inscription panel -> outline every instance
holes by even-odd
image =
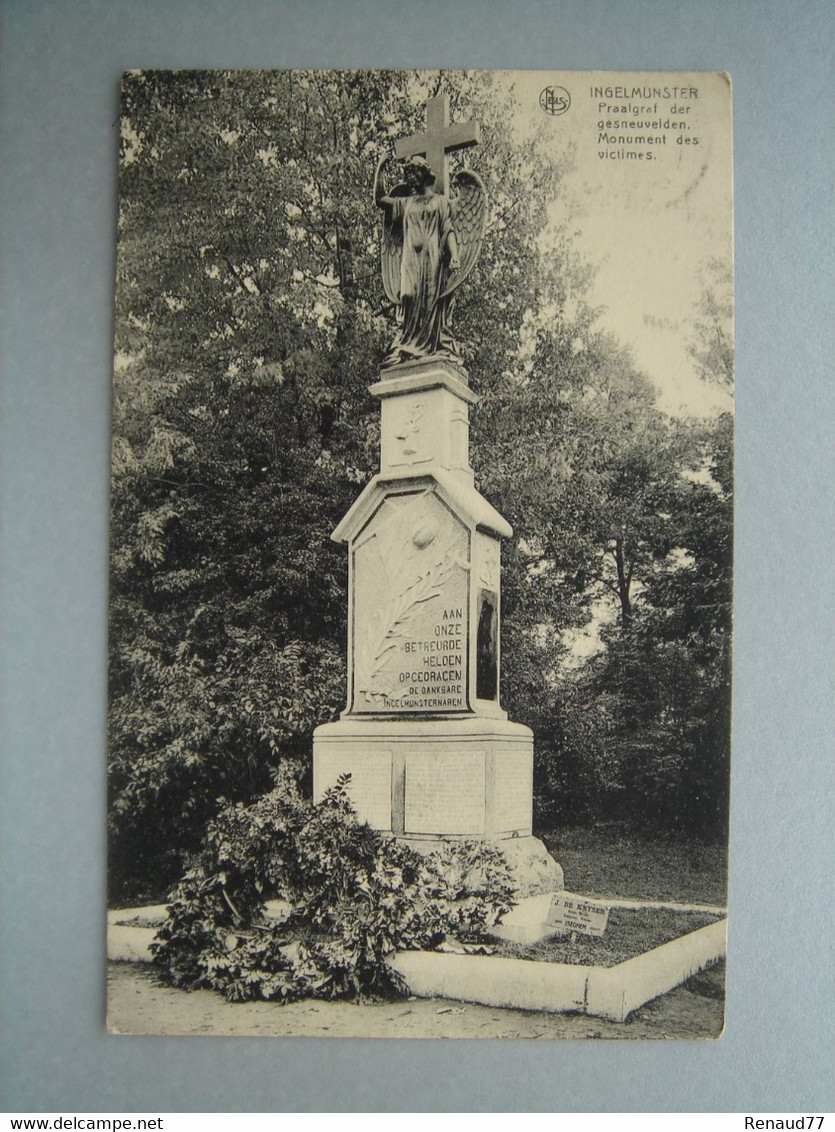
[[[353,712],[419,712],[467,710],[469,532],[433,493],[425,492],[389,496],[357,541],[353,550],[354,608]]]
[[[314,792],[316,799],[320,800],[326,789],[335,784],[340,775],[348,773],[352,776],[347,789],[360,821],[366,822],[375,829],[389,831],[392,827],[392,759],[390,751],[332,750],[316,750],[314,761]]]
[[[405,833],[480,835],[484,832],[486,799],[485,768],[485,752],[473,750],[449,752],[412,750],[406,756],[405,793]]]
[[[530,829],[532,820],[532,752],[516,750],[500,750],[495,753],[494,781],[495,785],[495,832]]]

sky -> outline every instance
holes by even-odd
[[[513,87],[520,107],[515,126],[521,135],[539,127],[563,149],[570,144],[576,159],[553,218],[568,225],[583,260],[597,267],[587,301],[601,309],[600,323],[631,349],[637,365],[658,386],[660,406],[670,413],[705,414],[732,409],[731,394],[700,379],[687,352],[687,327],[702,292],[706,264],[713,259],[731,267],[733,253],[731,100],[729,79],[720,73],[598,72],[506,72],[501,79]]]

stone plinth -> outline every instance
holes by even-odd
[[[379,829],[413,841],[474,838],[507,839],[531,836],[533,743],[530,729],[507,720],[469,717],[458,719],[367,719],[345,718],[317,729],[314,768],[314,794],[317,799],[344,773],[352,774],[349,792],[360,819]]]
[[[463,373],[444,363],[423,362],[398,366],[394,373],[371,387],[370,391],[381,400],[381,473],[400,472],[406,469],[425,470],[438,466],[448,469],[472,487],[473,473],[469,463],[469,406],[479,400],[466,384]]]
[[[506,718],[499,705],[500,633],[500,540],[513,534],[509,525],[475,488],[468,458],[468,413],[476,398],[468,386],[464,372],[448,361],[436,359],[395,366],[370,391],[381,400],[381,470],[367,485],[331,536],[349,545],[349,678],[347,714],[429,715],[467,713]]]
[[[508,523],[475,488],[468,456],[468,410],[477,400],[462,369],[447,359],[435,358],[390,367],[370,391],[381,400],[381,466],[332,534],[333,539],[348,544],[349,563],[348,695],[346,709],[339,721],[318,727],[314,736],[314,794],[317,801],[342,774],[351,774],[349,791],[359,819],[426,852],[453,838],[497,842],[512,862],[523,894],[561,889],[563,872],[531,832],[533,745],[531,730],[509,720],[500,705],[500,542],[513,534]]]

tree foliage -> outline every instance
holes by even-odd
[[[731,269],[720,261],[710,259],[701,271],[703,286],[693,321],[688,351],[701,378],[727,388],[732,388],[734,368],[733,333],[733,282]]]
[[[690,473],[677,476],[664,501],[659,540],[635,578],[640,587],[630,618],[608,623],[601,630],[604,648],[564,674],[554,712],[543,723],[539,756],[543,769],[541,799],[545,813],[565,819],[568,813],[638,822],[645,826],[664,826],[717,838],[727,833],[730,719],[731,635],[731,419],[725,415],[714,424],[687,428]]]

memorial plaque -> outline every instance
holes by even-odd
[[[497,832],[506,832],[512,830],[530,830],[532,818],[532,751],[528,752],[498,750],[495,755],[494,781],[495,785],[495,813],[494,824]]]
[[[405,800],[405,833],[480,835],[485,831],[485,752],[472,750],[447,752],[413,750],[408,753],[406,761]]]
[[[565,891],[553,896],[547,922],[550,926],[590,936],[601,937],[607,928],[609,910],[607,906],[591,902],[578,895]]]
[[[351,777],[347,790],[360,821],[366,822],[376,829],[390,830],[392,817],[391,751],[376,751],[372,754],[356,750],[325,750],[317,753],[314,788],[317,799],[321,798],[327,788],[334,784],[341,774],[349,773]]]
[[[476,676],[476,697],[480,699],[495,700],[498,696],[498,595],[494,592],[479,588],[477,602]]]
[[[467,710],[469,531],[431,491],[389,496],[357,540],[354,555],[354,712],[417,712],[458,711]]]

